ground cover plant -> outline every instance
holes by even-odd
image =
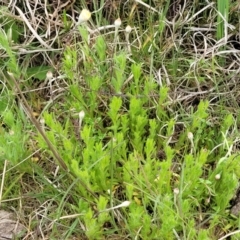
[[[22,226],[13,234],[0,231],[0,237],[20,239],[204,239],[240,239],[240,196],[239,181],[240,175],[239,134],[239,13],[240,4],[236,1],[153,1],[37,1],[3,1],[0,6],[0,74],[1,78],[0,111],[1,120],[0,157],[1,180],[0,191],[0,211],[16,213],[15,225]],[[0,228],[5,230],[4,223],[1,219]]]

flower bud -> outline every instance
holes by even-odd
[[[189,140],[193,140],[193,133],[192,132],[188,132],[188,138]]]
[[[177,195],[180,193],[180,190],[177,188],[174,189],[174,194]]]
[[[78,25],[89,20],[91,17],[91,12],[89,10],[85,9],[83,9],[80,14],[79,17],[77,25]]]
[[[215,177],[216,180],[220,180],[221,176],[221,174],[216,174]]]
[[[128,25],[125,29],[125,31],[127,34],[131,34],[130,33],[132,30],[131,26]]]
[[[120,27],[122,22],[121,23],[121,19],[119,18],[115,20],[114,24],[116,28]]]
[[[79,119],[83,119],[85,115],[85,112],[83,110],[79,112]]]
[[[128,207],[129,206],[131,202],[129,201],[126,201],[122,202],[120,205],[116,206],[120,208],[121,207]]]
[[[44,125],[45,123],[45,122],[44,118],[41,118],[39,122],[40,122],[41,125]]]
[[[53,74],[52,71],[49,70],[46,75],[46,80],[51,80],[53,78]]]

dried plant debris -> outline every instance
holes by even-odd
[[[0,210],[0,240],[5,240],[18,238],[23,236],[25,232],[25,227],[16,220],[14,218],[14,214],[10,212],[4,211],[6,210]]]

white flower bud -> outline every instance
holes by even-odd
[[[45,124],[45,121],[42,117],[40,120],[40,124],[43,125]]]
[[[216,180],[220,180],[221,176],[221,174],[216,174],[215,177]]]
[[[115,20],[114,24],[116,28],[120,27],[122,22],[121,23],[121,19],[119,18]]]
[[[174,189],[174,194],[177,195],[180,193],[180,190],[177,188]]]
[[[46,75],[46,80],[51,80],[53,78],[53,74],[52,71],[48,71]]]
[[[128,207],[129,206],[131,202],[129,201],[125,201],[120,204],[121,205],[115,206],[119,208],[122,207]]]
[[[89,10],[85,9],[83,9],[80,14],[79,17],[77,25],[78,25],[89,20],[91,17],[91,12]]]
[[[129,24],[125,29],[125,31],[128,35],[132,30],[131,25],[130,27]]]
[[[111,208],[108,208],[104,210],[100,211],[100,213],[112,210],[117,209],[123,207],[127,207],[132,203],[129,201],[125,201],[120,204]]]
[[[79,119],[81,119],[82,120],[85,116],[85,112],[83,110],[79,112]]]
[[[193,133],[192,132],[188,132],[188,138],[189,140],[193,140]]]

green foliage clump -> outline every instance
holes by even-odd
[[[64,28],[69,30],[74,41],[61,49],[60,63],[57,67],[31,62],[32,52],[40,49],[25,49],[24,61],[12,45],[20,40],[23,29],[16,31],[17,24],[10,17],[0,32],[0,47],[4,54],[4,61],[0,60],[0,73],[3,78],[2,104],[0,104],[1,122],[0,155],[2,162],[0,168],[5,175],[6,160],[20,173],[8,187],[0,186],[0,200],[5,199],[11,194],[16,195],[22,185],[14,186],[23,176],[32,176],[33,181],[42,191],[31,189],[30,193],[46,208],[46,216],[40,215],[52,229],[52,236],[59,234],[59,226],[66,240],[73,235],[95,239],[106,239],[116,235],[120,238],[145,239],[216,239],[239,227],[239,216],[231,214],[239,183],[240,173],[238,150],[238,112],[233,106],[237,106],[238,102],[234,100],[232,106],[226,95],[237,83],[226,82],[225,75],[221,78],[223,62],[222,50],[228,49],[219,45],[220,50],[216,56],[209,53],[208,45],[215,41],[199,33],[201,26],[195,26],[195,21],[205,21],[208,8],[215,12],[216,40],[220,40],[225,37],[230,8],[218,2],[218,11],[210,4],[204,8],[185,6],[172,23],[169,19],[174,12],[169,1],[165,8],[155,17],[147,12],[148,20],[142,22],[141,8],[150,6],[149,2],[131,7],[131,15],[125,18],[122,24],[141,24],[127,31],[117,25],[99,26],[106,16],[99,16],[95,10],[97,25],[94,29],[92,23],[87,22],[71,29],[66,10],[62,15]],[[61,169],[53,160],[59,157],[67,167]],[[160,4],[156,1],[151,1],[155,5],[147,10],[154,11]],[[34,93],[39,83],[42,92],[38,94]],[[139,15],[135,19],[132,15],[136,8]],[[33,155],[40,152],[35,163]],[[50,71],[56,68],[56,78]],[[37,224],[33,221],[30,228],[34,229]],[[43,57],[52,61],[50,54]],[[10,176],[3,180],[10,182]],[[46,95],[44,88],[50,90]],[[4,22],[0,15],[0,23]],[[230,61],[226,56],[225,62]],[[184,39],[186,45],[181,44]],[[94,3],[95,8],[99,3]]]

